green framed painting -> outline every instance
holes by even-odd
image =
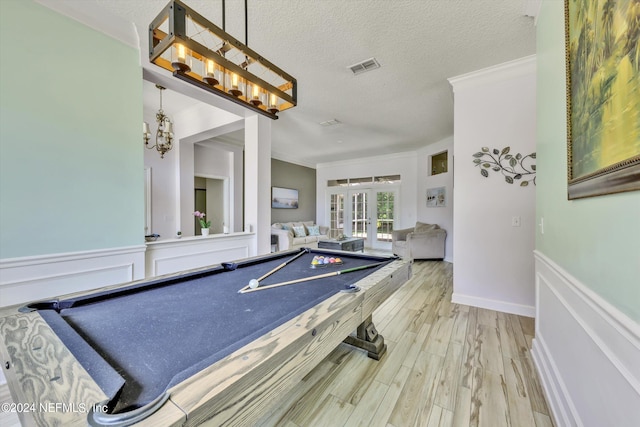
[[[568,199],[574,199],[628,191],[640,190],[640,43],[640,0],[565,0],[565,18],[567,85]]]

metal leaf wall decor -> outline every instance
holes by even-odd
[[[533,162],[536,158],[536,152],[524,156],[519,153],[514,155],[510,154],[510,147],[506,147],[501,150],[495,149],[491,150],[487,147],[482,147],[481,151],[473,154],[474,159],[473,162],[476,167],[480,167],[480,172],[483,177],[489,177],[489,170],[496,172],[501,172],[507,183],[512,184],[518,181],[522,187],[528,186],[530,182],[536,185],[536,164]]]

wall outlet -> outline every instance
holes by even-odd
[[[512,227],[520,227],[521,225],[521,217],[517,216],[513,216],[512,219]]]

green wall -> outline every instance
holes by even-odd
[[[29,0],[1,0],[0,9],[0,258],[8,258],[138,245],[144,243],[142,143],[140,133],[142,118],[142,75],[137,50]]]
[[[537,61],[538,67],[537,90],[537,159],[538,170],[537,187],[537,224],[544,217],[544,235],[537,229],[536,244],[537,249],[620,310],[636,321],[640,321],[640,191],[568,201],[567,196],[567,168],[564,27],[564,9],[562,1],[544,1],[537,25]]]
[[[299,191],[299,205],[298,209],[271,209],[271,223],[280,222],[303,221],[316,220],[316,170],[311,168],[290,163],[274,159],[271,159],[271,186],[296,189]]]

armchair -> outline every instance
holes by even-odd
[[[445,247],[446,231],[435,224],[426,224],[417,222],[415,227],[392,231],[392,250],[394,254],[404,258],[417,259],[444,259],[445,255]]]

